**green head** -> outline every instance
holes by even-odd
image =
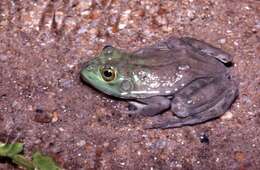
[[[105,46],[102,51],[97,57],[90,61],[86,63],[86,66],[81,70],[80,74],[83,81],[91,85],[97,89],[109,95],[122,98],[131,98],[127,95],[129,91],[133,90],[134,86],[131,74],[130,67],[128,63],[129,58],[130,54],[125,53],[111,46]]]

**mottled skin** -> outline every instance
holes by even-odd
[[[87,63],[86,67],[81,70],[81,77],[86,83],[90,84],[99,90],[109,95],[128,100],[132,109],[127,112],[131,114],[141,114],[147,116],[152,116],[162,113],[167,110],[170,110],[177,116],[170,119],[152,124],[149,128],[171,128],[197,124],[219,117],[228,109],[238,94],[238,89],[236,84],[230,77],[228,69],[224,63],[231,63],[232,57],[220,49],[212,46],[202,41],[187,37],[183,38],[178,38],[170,37],[169,39],[141,49],[132,53],[127,53],[115,48],[111,46],[105,46],[100,55]]]

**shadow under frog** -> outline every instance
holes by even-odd
[[[128,101],[132,109],[125,111],[131,114],[140,114],[146,116],[154,116],[170,110],[176,115],[169,119],[154,123],[147,128],[174,128],[189,125],[193,125],[205,122],[212,119],[220,117],[231,105],[238,94],[238,88],[236,82],[231,79],[228,66],[232,61],[232,57],[227,53],[202,41],[190,37],[178,38],[171,37],[164,41],[161,41],[150,46],[142,48],[136,51],[131,53],[120,50],[111,46],[105,46],[99,55],[85,64],[87,65],[81,70],[80,74],[83,81],[104,93],[111,96],[123,99]]]

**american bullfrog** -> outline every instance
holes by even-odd
[[[176,115],[166,120],[153,123],[149,128],[173,128],[201,123],[220,117],[231,105],[238,94],[238,88],[236,82],[230,77],[228,66],[232,61],[231,55],[203,41],[188,37],[179,38],[171,37],[163,41],[160,41],[150,46],[142,48],[134,52],[126,52],[109,45],[105,46],[99,55],[85,64],[87,65],[81,70],[80,74],[83,81],[106,94],[129,101],[130,107],[128,114],[140,114],[146,116],[154,116],[170,110]]]

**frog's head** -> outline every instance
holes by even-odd
[[[86,63],[86,66],[81,70],[80,74],[83,81],[91,85],[97,89],[109,95],[122,98],[127,98],[127,91],[131,91],[134,87],[129,70],[128,60],[129,54],[123,52],[111,46],[105,46],[102,51],[97,57]]]

